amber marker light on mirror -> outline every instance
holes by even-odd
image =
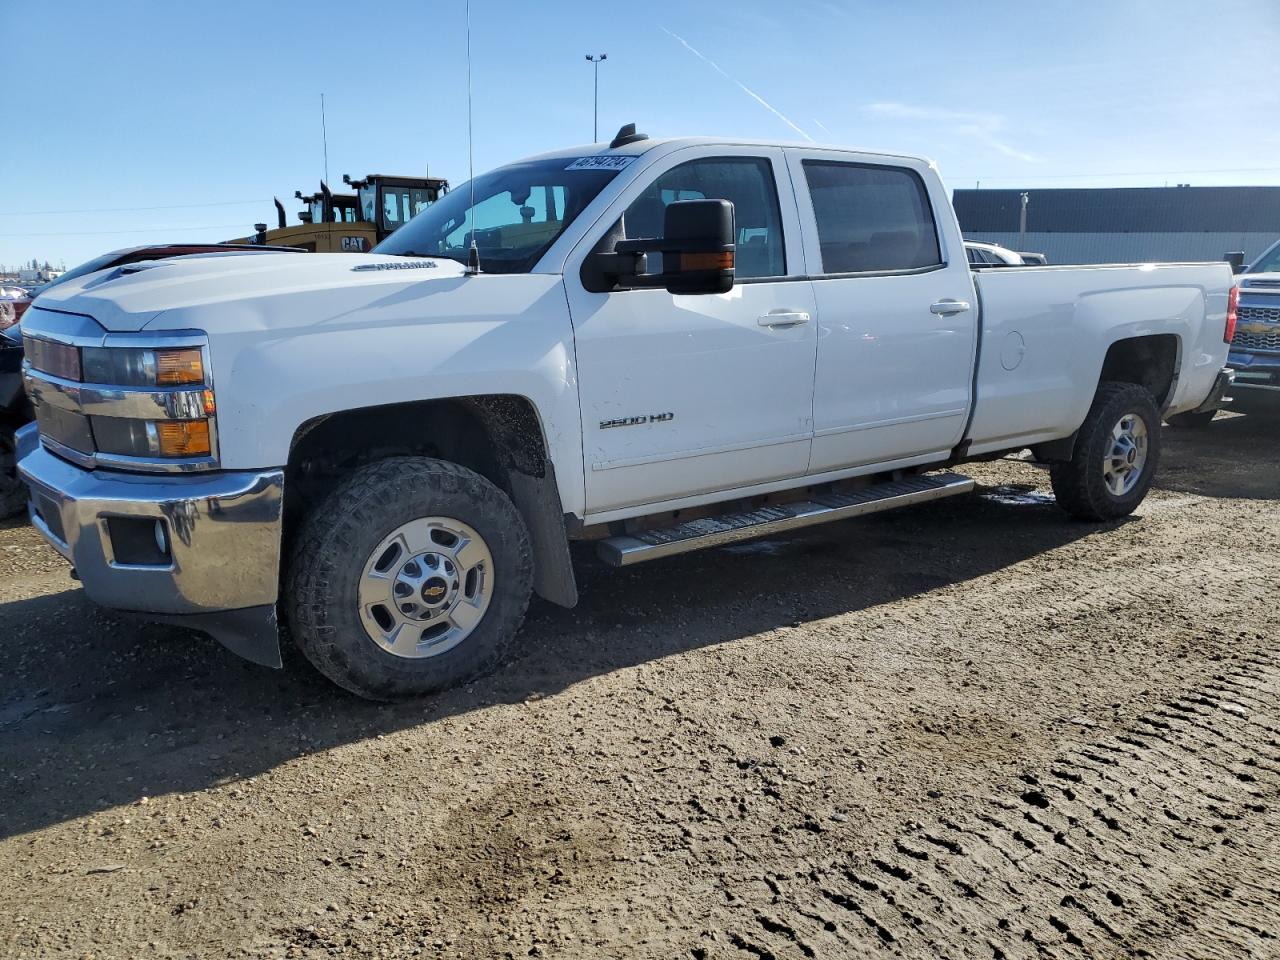
[[[730,269],[734,267],[734,254],[731,250],[724,252],[702,253],[686,253],[680,254],[680,266],[682,271],[715,270]]]

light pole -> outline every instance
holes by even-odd
[[[599,63],[607,59],[607,54],[602,53],[597,56],[589,55],[585,55],[585,59],[593,64],[594,70],[594,101],[593,112],[593,142],[598,142],[598,69]]]

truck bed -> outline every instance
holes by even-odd
[[[1119,341],[1133,337],[1167,336],[1175,357],[1172,381],[1160,396],[1166,415],[1195,408],[1209,393],[1227,352],[1223,337],[1232,274],[1225,263],[1172,263],[1083,266],[1042,266],[974,273],[980,308],[980,346],[975,378],[975,406],[969,433],[971,454],[1050,441],[1071,435],[1085,417],[1109,351]]]

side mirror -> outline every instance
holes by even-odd
[[[1231,265],[1233,274],[1239,274],[1244,272],[1246,266],[1243,259],[1245,255],[1243,251],[1237,251],[1224,254],[1223,260]]]
[[[734,286],[735,228],[733,203],[726,200],[692,200],[674,202],[666,206],[664,217],[664,236],[659,238],[617,239],[609,250],[610,237],[606,237],[601,249],[587,258],[582,273],[584,285],[593,292],[606,292],[610,290],[661,287],[673,294],[711,294],[728,292]],[[661,252],[663,269],[660,274],[644,274],[645,256],[648,252]]]
[[[735,279],[735,220],[733,203],[726,200],[693,200],[673,202],[665,208],[662,279],[667,290],[674,294],[724,293],[732,289]]]

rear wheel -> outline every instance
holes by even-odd
[[[522,518],[509,499],[488,480],[458,465],[426,457],[389,459],[360,469],[305,520],[291,562],[284,602],[293,636],[310,662],[332,681],[368,699],[391,700],[440,691],[484,674],[502,661],[521,623],[531,591],[532,569],[528,536]]]
[[[1052,486],[1060,506],[1073,516],[1093,521],[1119,518],[1132,513],[1147,495],[1158,463],[1160,450],[1159,414],[1153,396],[1143,387],[1131,383],[1107,382],[1100,385],[1089,413],[1078,434],[1072,460],[1051,467]]]
[[[1202,428],[1208,425],[1215,418],[1217,410],[1190,412],[1170,416],[1167,420],[1168,425],[1178,428],[1191,429]]]
[[[0,520],[9,518],[18,514],[24,509],[28,498],[26,485],[21,480],[17,472],[16,428],[9,424],[0,424]]]

